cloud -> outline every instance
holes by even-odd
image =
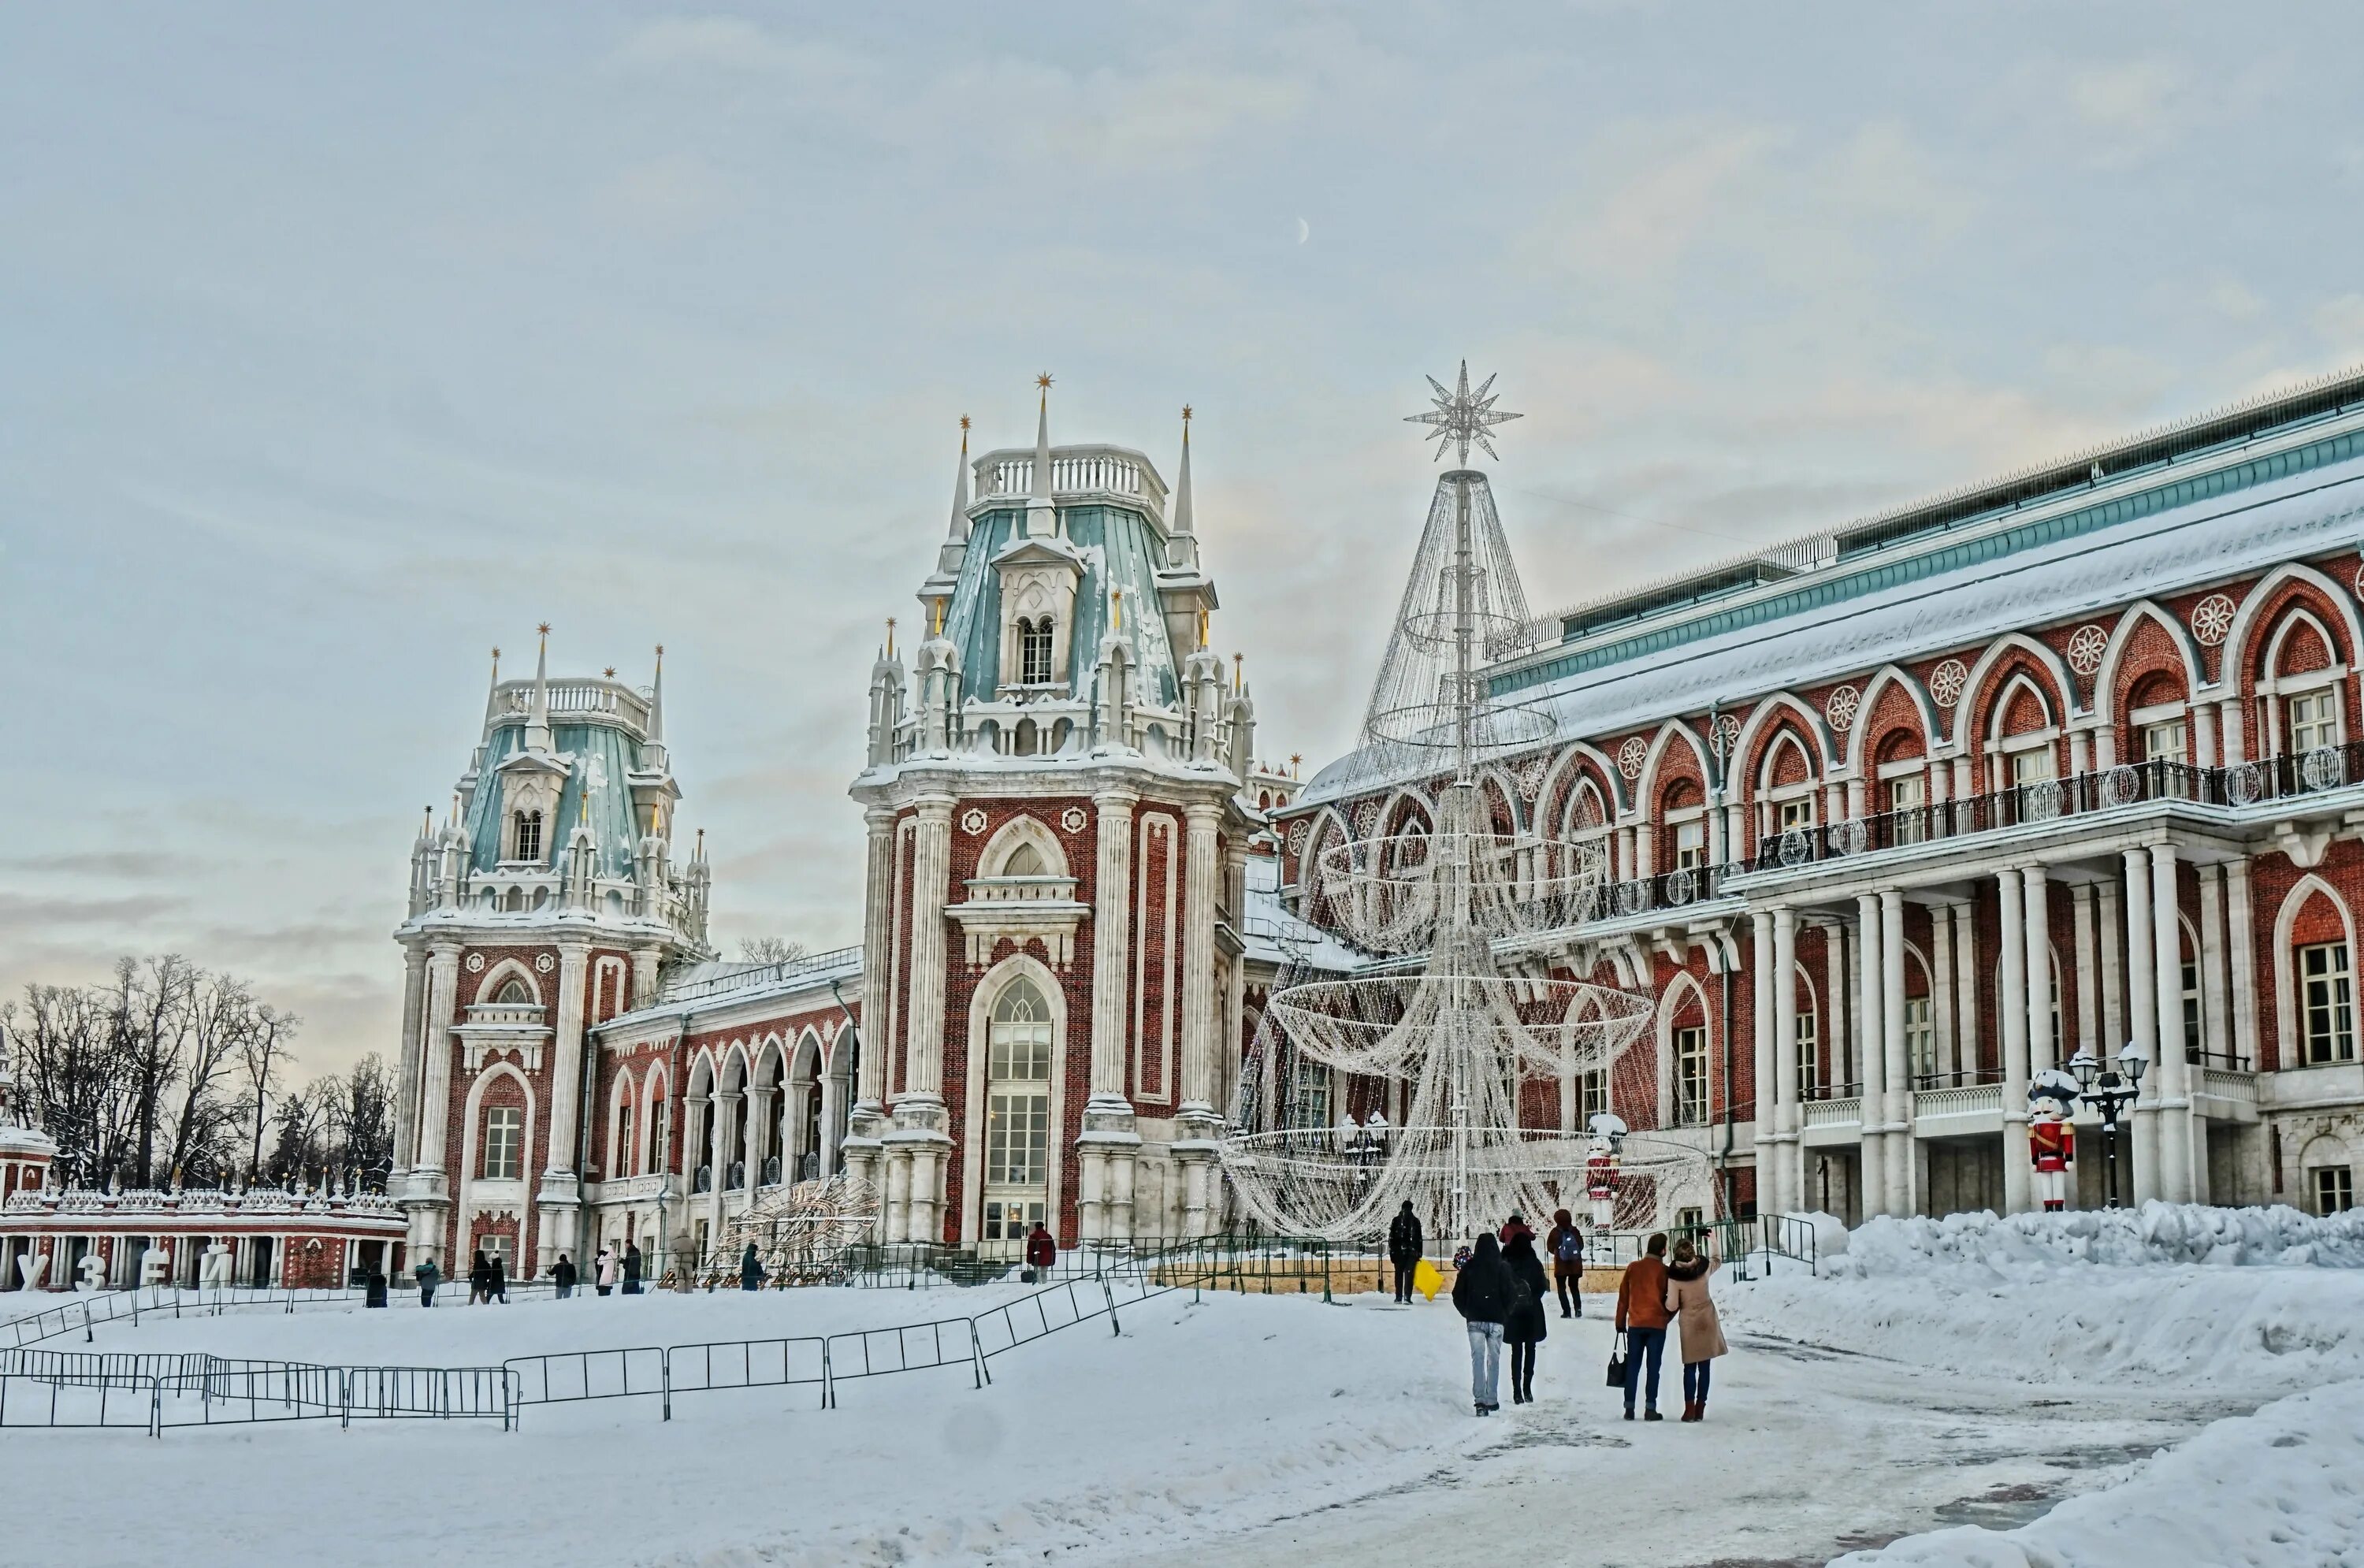
[[[608,67],[616,72],[662,73],[722,71],[755,74],[835,77],[863,74],[866,67],[857,55],[827,42],[789,40],[747,19],[729,16],[672,17],[655,19],[634,29],[608,57]]]
[[[677,153],[632,161],[620,168],[599,189],[597,199],[602,208],[635,228],[669,232],[700,229],[732,205],[737,195],[736,182],[706,160],[694,154]]]

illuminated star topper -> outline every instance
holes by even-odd
[[[1433,410],[1406,417],[1405,422],[1429,424],[1438,443],[1436,456],[1440,461],[1447,446],[1457,448],[1457,462],[1465,467],[1473,443],[1491,458],[1499,458],[1489,438],[1490,428],[1523,416],[1517,413],[1496,411],[1493,406],[1499,395],[1489,395],[1495,378],[1489,375],[1473,393],[1469,385],[1466,360],[1461,363],[1456,388],[1450,392],[1433,377],[1427,378],[1433,391]]]

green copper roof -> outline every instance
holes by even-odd
[[[1155,574],[1165,556],[1164,535],[1145,516],[1130,508],[1100,505],[1059,508],[1065,541],[1085,562],[1068,647],[1069,669],[1061,673],[1077,695],[1088,695],[1108,618],[1110,592],[1121,589],[1125,603],[1121,629],[1138,662],[1141,698],[1169,706],[1178,700],[1178,677],[1155,591]],[[946,635],[961,651],[964,694],[971,701],[992,701],[999,677],[1000,640],[999,576],[991,564],[1020,535],[1025,515],[1021,508],[987,511],[973,519],[967,550],[946,625]]]

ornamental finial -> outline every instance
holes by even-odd
[[[1435,456],[1440,460],[1448,445],[1457,449],[1457,464],[1466,467],[1470,448],[1474,443],[1490,458],[1498,457],[1489,436],[1491,427],[1522,417],[1517,413],[1495,411],[1496,395],[1488,395],[1496,377],[1489,376],[1473,393],[1469,385],[1466,359],[1461,363],[1455,389],[1449,392],[1433,377],[1426,378],[1433,391],[1433,410],[1406,417],[1405,421],[1430,425],[1438,445]]]

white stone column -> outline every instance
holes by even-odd
[[[1186,1235],[1202,1235],[1212,1229],[1213,1163],[1221,1120],[1214,1106],[1221,998],[1217,993],[1215,954],[1217,907],[1224,868],[1219,857],[1220,804],[1196,801],[1186,806],[1181,1018],[1182,1032],[1181,1095],[1172,1155],[1180,1189],[1181,1225]]]
[[[728,1182],[730,1162],[738,1128],[736,1114],[742,1097],[738,1092],[718,1089],[712,1097],[713,1132],[713,1177],[707,1201],[708,1226],[708,1247],[709,1253],[721,1247],[723,1229],[723,1199]]]
[[[1084,1240],[1121,1239],[1130,1234],[1129,1190],[1131,1167],[1141,1144],[1125,1084],[1129,1043],[1126,1004],[1131,967],[1128,913],[1132,888],[1132,841],[1136,794],[1109,789],[1094,795],[1098,827],[1094,891],[1092,1009],[1089,1051],[1089,1090],[1079,1140],[1078,1226]]]
[[[1950,906],[1930,906],[1931,933],[1930,974],[1932,1019],[1936,1071],[1941,1080],[1949,1083],[1957,1067],[1956,1002],[1952,933],[1953,917]]]
[[[451,1034],[461,950],[457,942],[438,941],[430,945],[419,1046],[424,1059],[419,1104],[418,1158],[406,1190],[410,1223],[408,1247],[412,1259],[447,1262],[445,1227],[449,1211],[451,1188],[446,1169],[446,1130],[451,1113],[453,1044]]]
[[[854,1097],[839,1153],[847,1173],[880,1186],[883,1208],[882,1137],[886,1128],[886,1066],[894,1045],[885,1030],[892,965],[895,811],[880,806],[865,809],[866,840],[862,1013],[859,1026],[865,1035],[853,1087]]]
[[[2217,864],[2199,865],[2201,951],[2199,956],[2202,1024],[2202,1052],[2218,1056],[2234,1054],[2229,1024],[2229,1001],[2225,973],[2227,944],[2225,867]]]
[[[1952,979],[1956,1006],[1957,1032],[1957,1070],[1973,1078],[1980,1064],[1979,1003],[1975,898],[1952,907],[1954,969]]]
[[[2131,1131],[2132,1199],[2137,1203],[2162,1195],[2157,1110],[2163,1066],[2156,1060],[2158,1034],[2156,954],[2152,927],[2154,906],[2150,888],[2147,853],[2139,848],[2124,851],[2129,1038],[2152,1053],[2153,1062],[2143,1082]]]
[[[575,1158],[580,1123],[588,948],[578,941],[560,944],[552,1079],[549,1095],[549,1133],[546,1163],[535,1202],[541,1215],[537,1272],[547,1272],[562,1251],[572,1256],[579,1252],[578,1236],[581,1194]]]
[[[1759,1211],[1771,1214],[1769,1183],[1774,1144],[1772,1139],[1776,1096],[1772,914],[1769,910],[1756,910],[1750,915],[1750,965],[1752,1009],[1752,1141]]]
[[[2097,941],[2100,962],[2099,1038],[2094,1051],[2098,1058],[2113,1059],[2130,1039],[2124,1010],[2124,956],[2126,950],[2121,914],[2121,884],[2115,877],[2096,885]]]
[[[2256,1071],[2260,1062],[2258,1008],[2258,973],[2255,958],[2253,913],[2248,861],[2246,857],[2231,862],[2225,867],[2230,988],[2231,1027],[2235,1051],[2249,1071]]]
[[[2162,1196],[2180,1203],[2193,1199],[2193,1170],[2198,1162],[2182,1009],[2177,853],[2172,844],[2159,844],[2149,849],[2153,904],[2152,927],[2155,952],[2153,974],[2157,991],[2157,1070],[2160,1082],[2158,1113]]]
[[[1822,992],[1821,1042],[1828,1054],[1831,1068],[1823,1092],[1827,1095],[1836,1093],[1837,1087],[1856,1081],[1855,1054],[1849,1036],[1848,1022],[1851,1011],[1848,1001],[1847,928],[1843,921],[1834,919],[1823,928],[1825,944],[1825,982]]]
[[[886,1160],[909,1166],[899,1185],[907,1195],[902,1233],[889,1240],[933,1243],[942,1240],[944,1150],[949,1147],[942,1087],[946,978],[945,908],[950,871],[951,817],[956,802],[951,795],[931,795],[918,799],[912,867],[909,998],[903,1091],[893,1103],[893,1129],[884,1140]]]
[[[1909,1215],[1917,1211],[1914,1175],[1917,1151],[1913,1126],[1912,1069],[1905,1030],[1906,990],[1906,947],[1903,928],[1903,898],[1900,890],[1884,890],[1879,896],[1881,937],[1882,1040],[1887,1066],[1887,1190],[1892,1213]]]
[[[2193,721],[2194,765],[2200,768],[2218,766],[2216,710],[2213,705],[2203,702],[2191,704],[2191,713]]]
[[[2241,699],[2237,695],[2222,701],[2219,706],[2218,737],[2224,765],[2233,765],[2247,760]]]
[[[784,1091],[777,1087],[751,1088],[746,1093],[746,1111],[742,1140],[742,1159],[745,1166],[747,1189],[751,1195],[763,1184],[763,1162],[771,1151],[768,1146],[773,1100]],[[783,1182],[788,1178],[787,1151],[781,1149]]]
[[[2048,913],[2048,879],[2042,866],[2033,865],[2022,869],[2023,913],[2026,948],[2028,1073],[2057,1066],[2054,1025],[2055,973]]]
[[[2000,1093],[2003,1145],[2004,1208],[2007,1213],[2025,1212],[2031,1207],[2032,1169],[2027,1141],[2029,1056],[2028,1026],[2030,988],[2027,969],[2028,951],[2022,873],[2014,869],[1997,873],[2000,905],[2000,1006],[2002,1034],[2002,1074]]]
[[[1794,910],[1783,906],[1772,910],[1772,984],[1774,1035],[1773,1064],[1774,1077],[1773,1138],[1777,1147],[1773,1161],[1774,1212],[1795,1212],[1801,1207],[1801,1179],[1799,1170],[1800,1084],[1798,1070],[1796,929]]]
[[[2093,886],[2081,882],[2071,888],[2074,980],[2076,997],[2076,1046],[2103,1059],[2110,1054],[2098,1040],[2098,973],[2095,932]],[[2074,1055],[2062,1041],[2057,1054],[2064,1058]]]
[[[1857,897],[1859,1006],[1861,1023],[1860,1131],[1859,1160],[1865,1217],[1895,1213],[1889,1181],[1890,1162],[1888,1151],[1890,1102],[1885,1035],[1886,1013],[1884,994],[1885,947],[1879,895],[1866,894]]]
[[[405,942],[405,986],[400,1040],[393,1168],[387,1190],[398,1199],[406,1192],[408,1171],[416,1155],[421,1073],[423,1069],[422,1024],[426,1004],[428,953],[423,944],[414,940]]]

